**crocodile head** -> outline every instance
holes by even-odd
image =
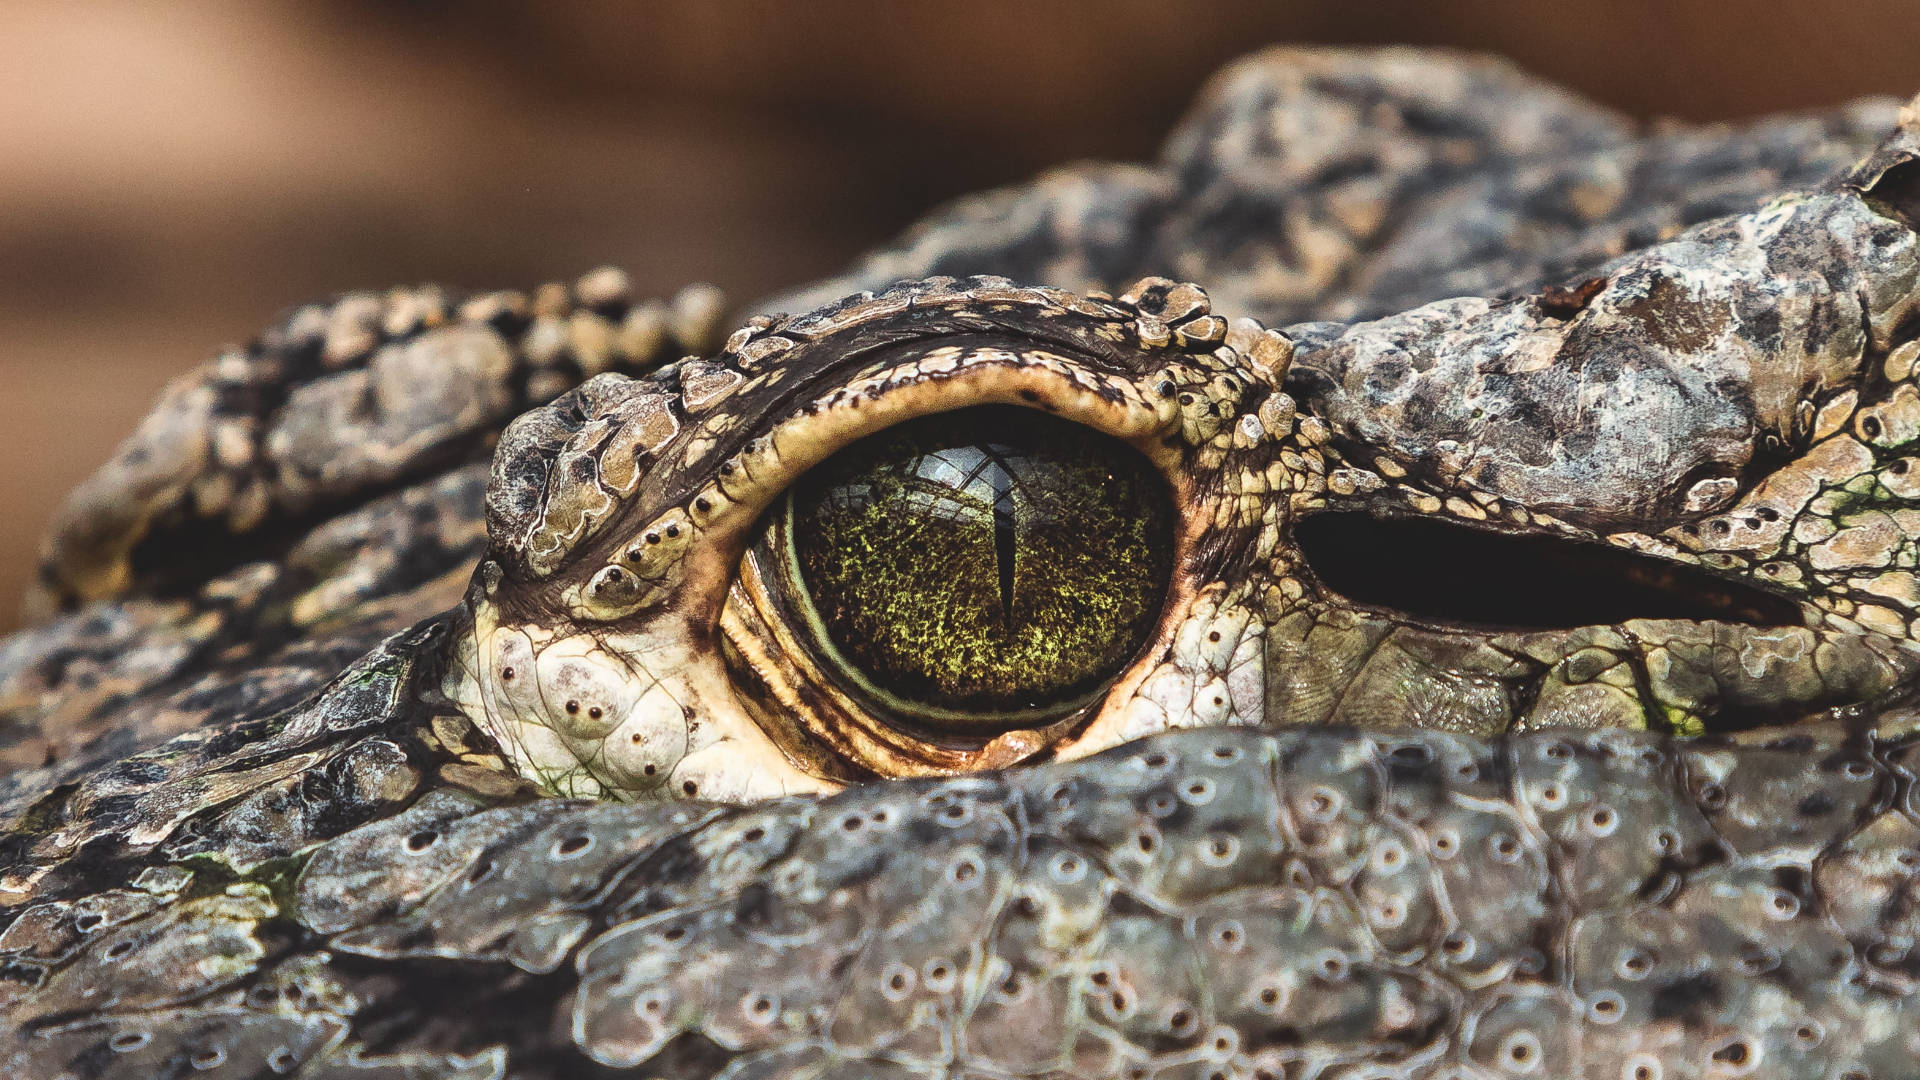
[[[70,509],[42,574],[45,606],[71,609],[0,647],[0,807],[0,1073],[25,1076],[579,1077],[1066,1077],[1907,1076],[1920,1055],[1920,710],[1914,707],[1920,348],[1916,111],[1877,153],[1821,188],[1758,202],[1893,113],[1640,135],[1496,64],[1395,52],[1274,52],[1230,72],[1157,170],[1095,166],[968,202],[714,350],[703,341],[713,298],[630,305],[617,274],[524,294],[455,298],[431,287],[310,307],[180,386]],[[1190,263],[1216,292],[1151,276],[1116,297],[1098,289]]]
[[[1909,628],[1920,609],[1913,445],[1920,433],[1913,327],[1920,249],[1873,167],[1834,191],[1785,198],[1607,264],[1577,286],[1502,300],[1445,301],[1366,324],[1276,331],[1216,314],[1200,287],[1147,278],[1120,297],[1020,287],[1001,279],[933,279],[855,296],[801,316],[755,319],[718,353],[637,379],[605,374],[508,427],[487,492],[490,549],[474,579],[446,692],[529,775],[559,794],[739,799],[1084,756],[1163,730],[1216,725],[1420,727],[1476,735],[1572,726],[1700,735],[1835,716],[1899,693],[1920,669]]]

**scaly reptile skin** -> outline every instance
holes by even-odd
[[[0,1047],[5,1076],[656,1077],[1898,1077],[1920,1075],[1920,783],[1919,649],[1920,397],[1920,104],[1647,134],[1489,61],[1414,52],[1280,51],[1225,72],[1154,167],[1085,166],[955,205],[844,277],[773,302],[719,347],[711,294],[636,305],[612,271],[528,295],[399,290],[309,307],[180,384],[56,524],[32,627],[0,644]],[[965,744],[917,744],[830,688],[784,622],[756,547],[767,507],[813,466],[860,435],[910,417],[992,402],[1046,410],[1139,448],[1175,494],[1177,558],[1161,621],[1098,701],[1060,723]],[[1545,549],[1614,576],[1575,595],[1515,596]],[[1461,589],[1431,586],[1465,529],[1511,541]],[[1342,558],[1397,520],[1415,542],[1352,575]]]

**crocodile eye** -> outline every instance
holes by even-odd
[[[771,536],[784,604],[823,671],[892,722],[928,739],[985,737],[1054,720],[1098,696],[1138,652],[1155,627],[1169,586],[1176,516],[1165,480],[1137,450],[1079,424],[1020,407],[987,406],[929,416],[889,428],[848,446],[801,478],[783,499]]]

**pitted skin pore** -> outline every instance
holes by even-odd
[[[460,956],[546,973],[574,956],[570,1037],[594,1062],[622,1069],[654,1062],[675,1042],[697,1034],[734,1054],[730,1075],[894,1075],[1323,1076],[1366,1064],[1366,1075],[1629,1076],[1643,1063],[1701,1076],[1732,1060],[1781,1076],[1901,1075],[1920,1052],[1920,1031],[1906,996],[1920,967],[1886,938],[1914,933],[1912,859],[1920,828],[1887,796],[1914,792],[1912,716],[1888,717],[1903,733],[1876,743],[1827,725],[1770,742],[1704,745],[1627,732],[1543,733],[1492,741],[1410,731],[1361,741],[1344,732],[1198,730],[1153,739],[1084,762],[948,780],[867,786],[823,802],[793,800],[717,812],[557,802],[486,812],[438,800],[319,849],[297,884],[300,906],[341,952],[386,960]],[[390,888],[429,896],[397,919],[386,910]],[[425,828],[439,836],[429,854],[404,843]]]
[[[180,390],[76,501],[47,557],[43,601],[63,612],[0,645],[0,932],[0,1075],[28,1077],[814,1077],[1069,1078],[1908,1077],[1920,1055],[1920,722],[1914,709],[1920,494],[1908,481],[1920,427],[1920,106],[1865,102],[1828,116],[1646,133],[1492,61],[1404,51],[1280,50],[1230,68],[1153,167],[1086,167],[955,207],[782,317],[759,316],[712,352],[710,295],[635,305],[617,274],[461,302],[421,289],[309,308]],[[939,776],[858,783],[800,669],[727,588],[756,508],[819,457],[886,417],[1022,395],[1146,448],[1181,496],[1183,557],[1160,634],[1094,712],[1051,749],[1013,741]],[[1566,631],[1473,630],[1354,603],[1321,586],[1299,552],[1300,522],[1345,509],[1625,547],[1756,586],[1798,607],[1804,627],[1641,619]],[[1006,274],[883,287],[861,275]],[[505,416],[612,368],[509,426]],[[499,433],[490,476],[474,461]]]

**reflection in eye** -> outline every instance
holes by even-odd
[[[788,495],[779,524],[784,600],[827,670],[850,690],[928,735],[978,736],[1030,725],[1069,713],[1103,690],[1142,647],[1159,617],[1172,567],[1174,514],[1166,484],[1142,454],[1086,427],[1023,408],[979,407],[908,422],[855,443],[807,474]]]

